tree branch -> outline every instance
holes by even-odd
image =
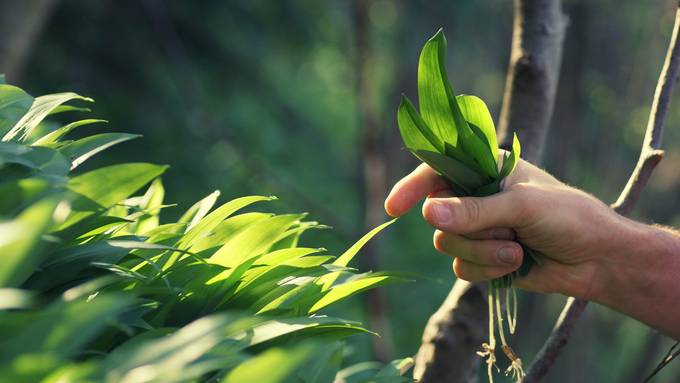
[[[505,93],[498,126],[501,142],[511,140],[513,131],[517,132],[522,143],[523,158],[535,163],[539,160],[552,114],[555,99],[562,53],[563,39],[567,23],[559,0],[515,0],[515,14],[512,47]],[[413,377],[423,383],[434,382],[467,382],[476,381],[480,359],[476,354],[486,336],[487,316],[485,287],[457,280],[441,307],[430,319],[424,331],[422,343],[417,355]]]
[[[663,67],[658,80],[647,126],[645,137],[638,162],[624,189],[617,200],[612,206],[619,214],[625,215],[629,213],[636,204],[654,169],[663,157],[663,152],[661,148],[661,139],[671,97],[677,80],[680,67],[680,44],[678,40],[678,34],[680,27],[680,3],[678,3],[673,30]],[[550,335],[527,373],[524,383],[537,382],[544,377],[566,344],[575,323],[581,315],[587,304],[584,300],[569,298],[562,313]]]

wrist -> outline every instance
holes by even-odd
[[[680,295],[675,287],[680,279],[680,237],[664,229],[632,221],[622,217],[621,235],[608,252],[602,255],[595,278],[597,283],[588,299],[604,305],[665,331],[664,327],[657,324],[658,318],[663,318],[669,305],[675,305],[680,299]]]
[[[652,227],[618,216],[618,223],[613,231],[611,240],[602,244],[603,248],[598,254],[596,272],[594,277],[593,288],[588,299],[600,303],[607,305],[614,301],[638,280],[644,280],[651,266],[649,262],[650,245],[653,241]]]

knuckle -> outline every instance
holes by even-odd
[[[479,222],[481,216],[482,204],[481,200],[477,198],[468,198],[463,205],[464,209],[464,217],[467,222],[474,224]]]
[[[530,218],[536,213],[537,201],[541,198],[541,194],[536,186],[526,183],[521,183],[514,185],[511,189],[514,194],[514,204],[520,218]]]

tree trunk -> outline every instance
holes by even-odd
[[[516,132],[521,140],[524,159],[536,163],[541,155],[554,105],[562,53],[562,44],[567,23],[559,0],[516,0],[511,54],[505,92],[498,126],[501,145],[507,148],[512,139],[512,132]],[[481,359],[476,354],[486,337],[487,325],[486,295],[482,285],[457,280],[452,290],[440,308],[430,319],[424,331],[423,341],[417,355],[414,377],[424,383],[433,382],[475,382]]]
[[[361,161],[359,170],[362,175],[362,191],[364,204],[364,232],[381,224],[384,220],[383,200],[387,189],[385,156],[382,143],[383,131],[378,120],[378,112],[372,92],[370,48],[371,37],[368,10],[371,2],[367,0],[353,2],[354,35],[356,51],[355,71],[356,75],[356,91],[360,122],[360,135]],[[373,350],[376,357],[381,361],[386,362],[392,359],[393,349],[387,309],[387,297],[382,289],[373,289],[366,292],[366,310],[370,327],[382,336],[373,338]],[[370,270],[379,270],[379,241],[374,240],[366,244],[362,250],[362,259],[366,268]]]

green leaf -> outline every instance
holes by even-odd
[[[325,250],[321,248],[297,248],[289,248],[277,250],[264,255],[257,260],[256,264],[261,265],[274,265],[282,264],[288,261],[323,251]]]
[[[397,219],[395,218],[380,225],[370,231],[363,236],[340,256],[333,262],[333,265],[340,266],[347,266],[349,263],[355,256],[362,247],[372,238],[385,228],[396,222]]]
[[[99,168],[70,179],[66,186],[77,195],[72,204],[74,212],[60,228],[63,229],[99,210],[109,208],[128,197],[160,175],[166,170],[168,166],[163,166],[145,163],[128,163]]]
[[[0,166],[5,163],[11,163],[18,164],[47,175],[62,177],[66,176],[69,172],[70,164],[67,158],[57,151],[53,149],[45,147],[31,147],[11,142],[0,142]]]
[[[209,258],[209,262],[221,265],[227,267],[233,267],[267,250],[276,240],[281,235],[290,227],[299,222],[303,215],[290,214],[286,215],[275,216],[264,220],[260,220],[249,226],[244,230],[236,235],[227,242],[216,252]]]
[[[33,303],[33,294],[30,292],[25,290],[12,288],[0,288],[0,310],[17,309],[25,309],[30,307]]]
[[[243,349],[258,345],[290,334],[303,332],[310,329],[346,329],[352,332],[369,332],[359,322],[346,320],[334,317],[321,315],[310,317],[299,317],[280,319],[271,319],[231,334],[228,337],[239,341],[238,347]]]
[[[400,279],[384,273],[367,273],[356,276],[341,284],[333,286],[330,290],[309,309],[309,313],[312,314],[332,304],[362,291],[382,285],[395,282]]]
[[[3,136],[2,141],[9,141],[11,140],[20,141],[24,140],[37,125],[58,106],[70,100],[76,99],[93,102],[91,98],[84,97],[74,93],[59,93],[35,98],[33,103],[27,113]]]
[[[137,219],[135,231],[138,234],[143,234],[158,227],[159,225],[159,215],[165,194],[165,190],[160,178],[156,178],[150,185],[139,204],[140,209],[144,209],[147,213],[141,216]]]
[[[230,217],[219,223],[208,235],[195,240],[191,247],[191,251],[198,253],[204,250],[216,247],[220,247],[241,231],[255,223],[264,220],[273,216],[274,214],[254,212],[250,212]]]
[[[413,358],[409,357],[408,358],[398,359],[393,361],[389,363],[379,371],[376,375],[378,377],[386,377],[384,376],[396,377],[404,375],[414,364]]]
[[[446,71],[445,62],[446,40],[441,29],[424,45],[420,55],[418,69],[418,91],[420,111],[425,121],[445,143],[457,146],[460,131],[467,125],[456,102]]]
[[[402,139],[407,148],[411,150],[426,150],[443,152],[443,142],[430,129],[407,97],[402,95],[401,102],[398,109],[398,124]]]
[[[182,215],[178,221],[178,223],[188,223],[187,231],[191,229],[200,221],[201,221],[214,205],[220,195],[220,191],[216,190],[193,205]]]
[[[94,135],[75,141],[69,143],[60,149],[60,152],[67,156],[72,161],[71,169],[74,169],[91,157],[100,152],[114,145],[140,137],[141,135],[121,133],[104,133],[100,134]]]
[[[0,194],[3,198],[0,199],[0,215],[11,216],[26,208],[31,204],[51,193],[59,192],[65,190],[58,185],[41,178],[23,178],[23,179],[7,181],[0,184]]]
[[[317,383],[338,382],[334,380],[336,372],[340,369],[342,362],[342,357],[344,345],[340,340],[332,343],[327,344],[316,354],[314,358],[307,363],[298,371],[298,375],[302,382],[307,383]]]
[[[464,164],[472,170],[479,174],[485,174],[484,170],[480,166],[476,161],[460,148],[447,144],[445,146],[445,153],[446,155],[455,159]]]
[[[346,267],[364,245],[372,238],[385,228],[396,222],[397,218],[395,218],[380,225],[370,231],[363,236],[333,262],[334,266]],[[322,291],[329,289],[339,276],[339,272],[332,272],[319,278],[316,284],[322,286]]]
[[[221,223],[225,219],[238,210],[256,202],[265,201],[270,201],[275,199],[275,197],[255,196],[248,196],[235,199],[224,204],[203,218],[189,229],[183,238],[182,238],[178,247],[187,248],[191,246],[196,239],[207,235]]]
[[[68,208],[64,207],[56,208],[61,200],[60,196],[54,196],[42,200],[30,206],[13,220],[0,222],[0,286],[11,287],[18,286],[28,278],[35,270],[44,255],[40,250],[41,237],[50,227],[53,223],[55,214],[59,216],[65,214],[61,211]]]
[[[50,352],[63,357],[69,357],[77,354],[81,347],[109,325],[109,321],[118,315],[131,304],[131,299],[119,294],[101,294],[89,300],[78,300],[69,302],[59,301],[53,304],[33,320],[22,327],[20,331],[14,335],[0,341],[0,360],[7,360],[23,353]]]
[[[501,180],[507,176],[512,173],[518,162],[520,157],[521,152],[521,148],[520,143],[515,132],[513,135],[513,142],[511,151],[505,156],[499,177]]]
[[[289,381],[295,371],[315,355],[322,348],[316,344],[304,343],[298,345],[291,349],[282,349],[278,348],[270,349],[246,361],[235,368],[224,378],[224,383],[263,382],[272,383],[281,383]]]
[[[495,127],[493,120],[485,103],[479,98],[475,96],[465,95],[460,95],[455,98],[465,119],[474,131],[476,126],[481,132],[485,138],[492,156],[498,157],[498,146]]]
[[[85,107],[80,107],[69,105],[60,105],[52,110],[48,115],[49,116],[67,112],[89,112],[93,111],[89,108]]]
[[[49,133],[32,143],[32,145],[37,146],[43,146],[53,144],[59,141],[62,137],[78,127],[98,123],[109,123],[105,120],[93,119],[87,119],[74,122],[61,127]]]
[[[29,110],[34,100],[31,96],[19,88],[11,85],[0,84],[0,136],[5,135]]]
[[[187,325],[172,334],[166,335],[168,330],[159,330],[134,338],[121,346],[108,355],[105,361],[105,367],[108,371],[107,375],[108,381],[132,381],[136,369],[146,366],[145,381],[175,381],[172,377],[187,369],[205,355],[225,340],[225,330],[235,327],[239,329],[253,321],[244,322],[239,316],[221,314],[202,318]],[[223,351],[222,356],[229,356],[229,360],[223,360],[223,365],[214,367],[215,370],[222,368],[228,368],[241,361],[243,357],[234,349]],[[190,380],[190,376],[184,375],[185,381]],[[198,378],[200,375],[192,377]]]
[[[471,194],[474,190],[490,182],[489,178],[472,170],[469,167],[453,158],[433,152],[425,151],[419,151],[414,153],[422,160],[443,176],[450,182],[458,187],[462,188],[467,195]]]

